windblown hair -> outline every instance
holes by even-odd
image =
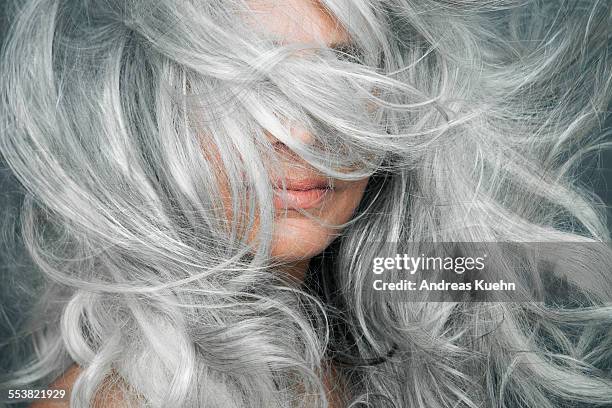
[[[23,0],[17,5],[2,52],[0,78],[0,147],[3,158],[27,192],[20,213],[21,238],[45,284],[30,324],[19,333],[34,341],[36,353],[4,382],[11,385],[47,384],[75,362],[82,368],[70,399],[74,407],[88,407],[101,389],[115,383],[134,407],[327,407],[322,377],[331,359],[353,407],[564,407],[612,405],[612,308],[604,299],[612,290],[610,274],[586,254],[574,254],[585,273],[598,279],[598,285],[576,286],[589,302],[574,308],[542,303],[403,302],[374,296],[366,277],[383,247],[401,250],[408,242],[604,242],[610,240],[601,204],[575,182],[576,162],[609,135],[601,128],[611,96],[610,2],[592,0],[323,0],[320,4],[346,28],[356,46],[344,53],[314,44],[281,44],[248,26],[249,4],[238,0]],[[268,172],[276,157],[266,134],[271,134],[320,171],[339,179],[371,178],[357,213],[326,252],[312,263],[308,286],[291,285],[269,255],[274,216]],[[291,137],[288,123],[300,123],[317,141],[306,145]],[[228,181],[231,209],[220,191],[220,175]]]

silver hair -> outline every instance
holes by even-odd
[[[605,273],[598,286],[580,288],[592,301],[582,307],[564,308],[538,303],[418,303],[375,299],[365,277],[383,242],[398,249],[408,242],[601,242],[610,240],[601,204],[575,183],[575,161],[606,141],[602,125],[611,95],[610,3],[606,1],[452,0],[323,0],[322,5],[347,29],[355,45],[347,54],[312,44],[279,45],[273,38],[254,32],[248,24],[249,3],[237,0],[26,0],[19,3],[2,52],[0,78],[0,148],[4,159],[27,192],[20,214],[22,238],[37,271],[45,277],[44,291],[27,332],[37,347],[34,356],[4,382],[14,386],[50,382],[74,362],[83,368],[71,396],[72,407],[88,407],[100,388],[115,382],[137,407],[328,407],[322,376],[331,351],[345,348],[354,364],[337,365],[351,399],[348,407],[540,407],[612,405],[612,380],[610,376],[612,307],[603,300],[612,287]],[[323,289],[334,292],[331,301],[288,283],[268,254],[274,214],[267,204],[273,195],[266,176],[275,154],[266,134],[272,134],[320,171],[344,180],[373,175],[358,213],[322,257],[317,272],[331,278]],[[301,123],[317,141],[307,146],[290,136],[287,122]],[[232,205],[229,214],[219,191],[219,173],[227,177]],[[589,256],[577,254],[587,271],[600,272]],[[255,242],[245,237],[259,218]]]

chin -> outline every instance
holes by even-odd
[[[335,237],[333,230],[322,226],[316,220],[310,219],[304,216],[293,218],[284,218],[276,221],[275,223],[271,254],[273,258],[281,259],[285,261],[297,261],[311,258],[323,252]]]

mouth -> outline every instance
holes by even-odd
[[[307,209],[314,208],[320,205],[326,197],[333,189],[328,179],[317,177],[315,178],[285,179],[284,188],[281,180],[275,184],[274,207],[278,209]]]

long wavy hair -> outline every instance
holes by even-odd
[[[26,0],[17,2],[2,52],[0,74],[0,148],[5,161],[26,192],[19,214],[20,237],[44,283],[30,322],[15,335],[34,343],[34,353],[4,380],[7,385],[47,384],[76,362],[82,369],[72,391],[71,406],[86,408],[109,382],[121,387],[128,405],[159,407],[327,407],[323,372],[334,366],[351,407],[563,407],[612,405],[612,308],[604,299],[612,290],[610,275],[585,254],[573,254],[599,285],[577,286],[590,302],[572,308],[540,303],[403,302],[375,296],[366,276],[380,250],[401,249],[407,242],[608,242],[602,203],[576,183],[576,163],[609,137],[602,125],[611,97],[610,2],[591,0],[322,0],[320,5],[346,28],[354,45],[341,52],[318,44],[281,44],[248,26],[249,3],[238,0]],[[269,256],[274,216],[267,173],[276,158],[266,134],[271,134],[321,172],[342,180],[372,176],[355,216],[327,250],[314,260],[305,285],[293,285]],[[316,140],[308,146],[290,136],[288,122],[301,123]],[[231,207],[220,192],[219,173],[228,181]]]

